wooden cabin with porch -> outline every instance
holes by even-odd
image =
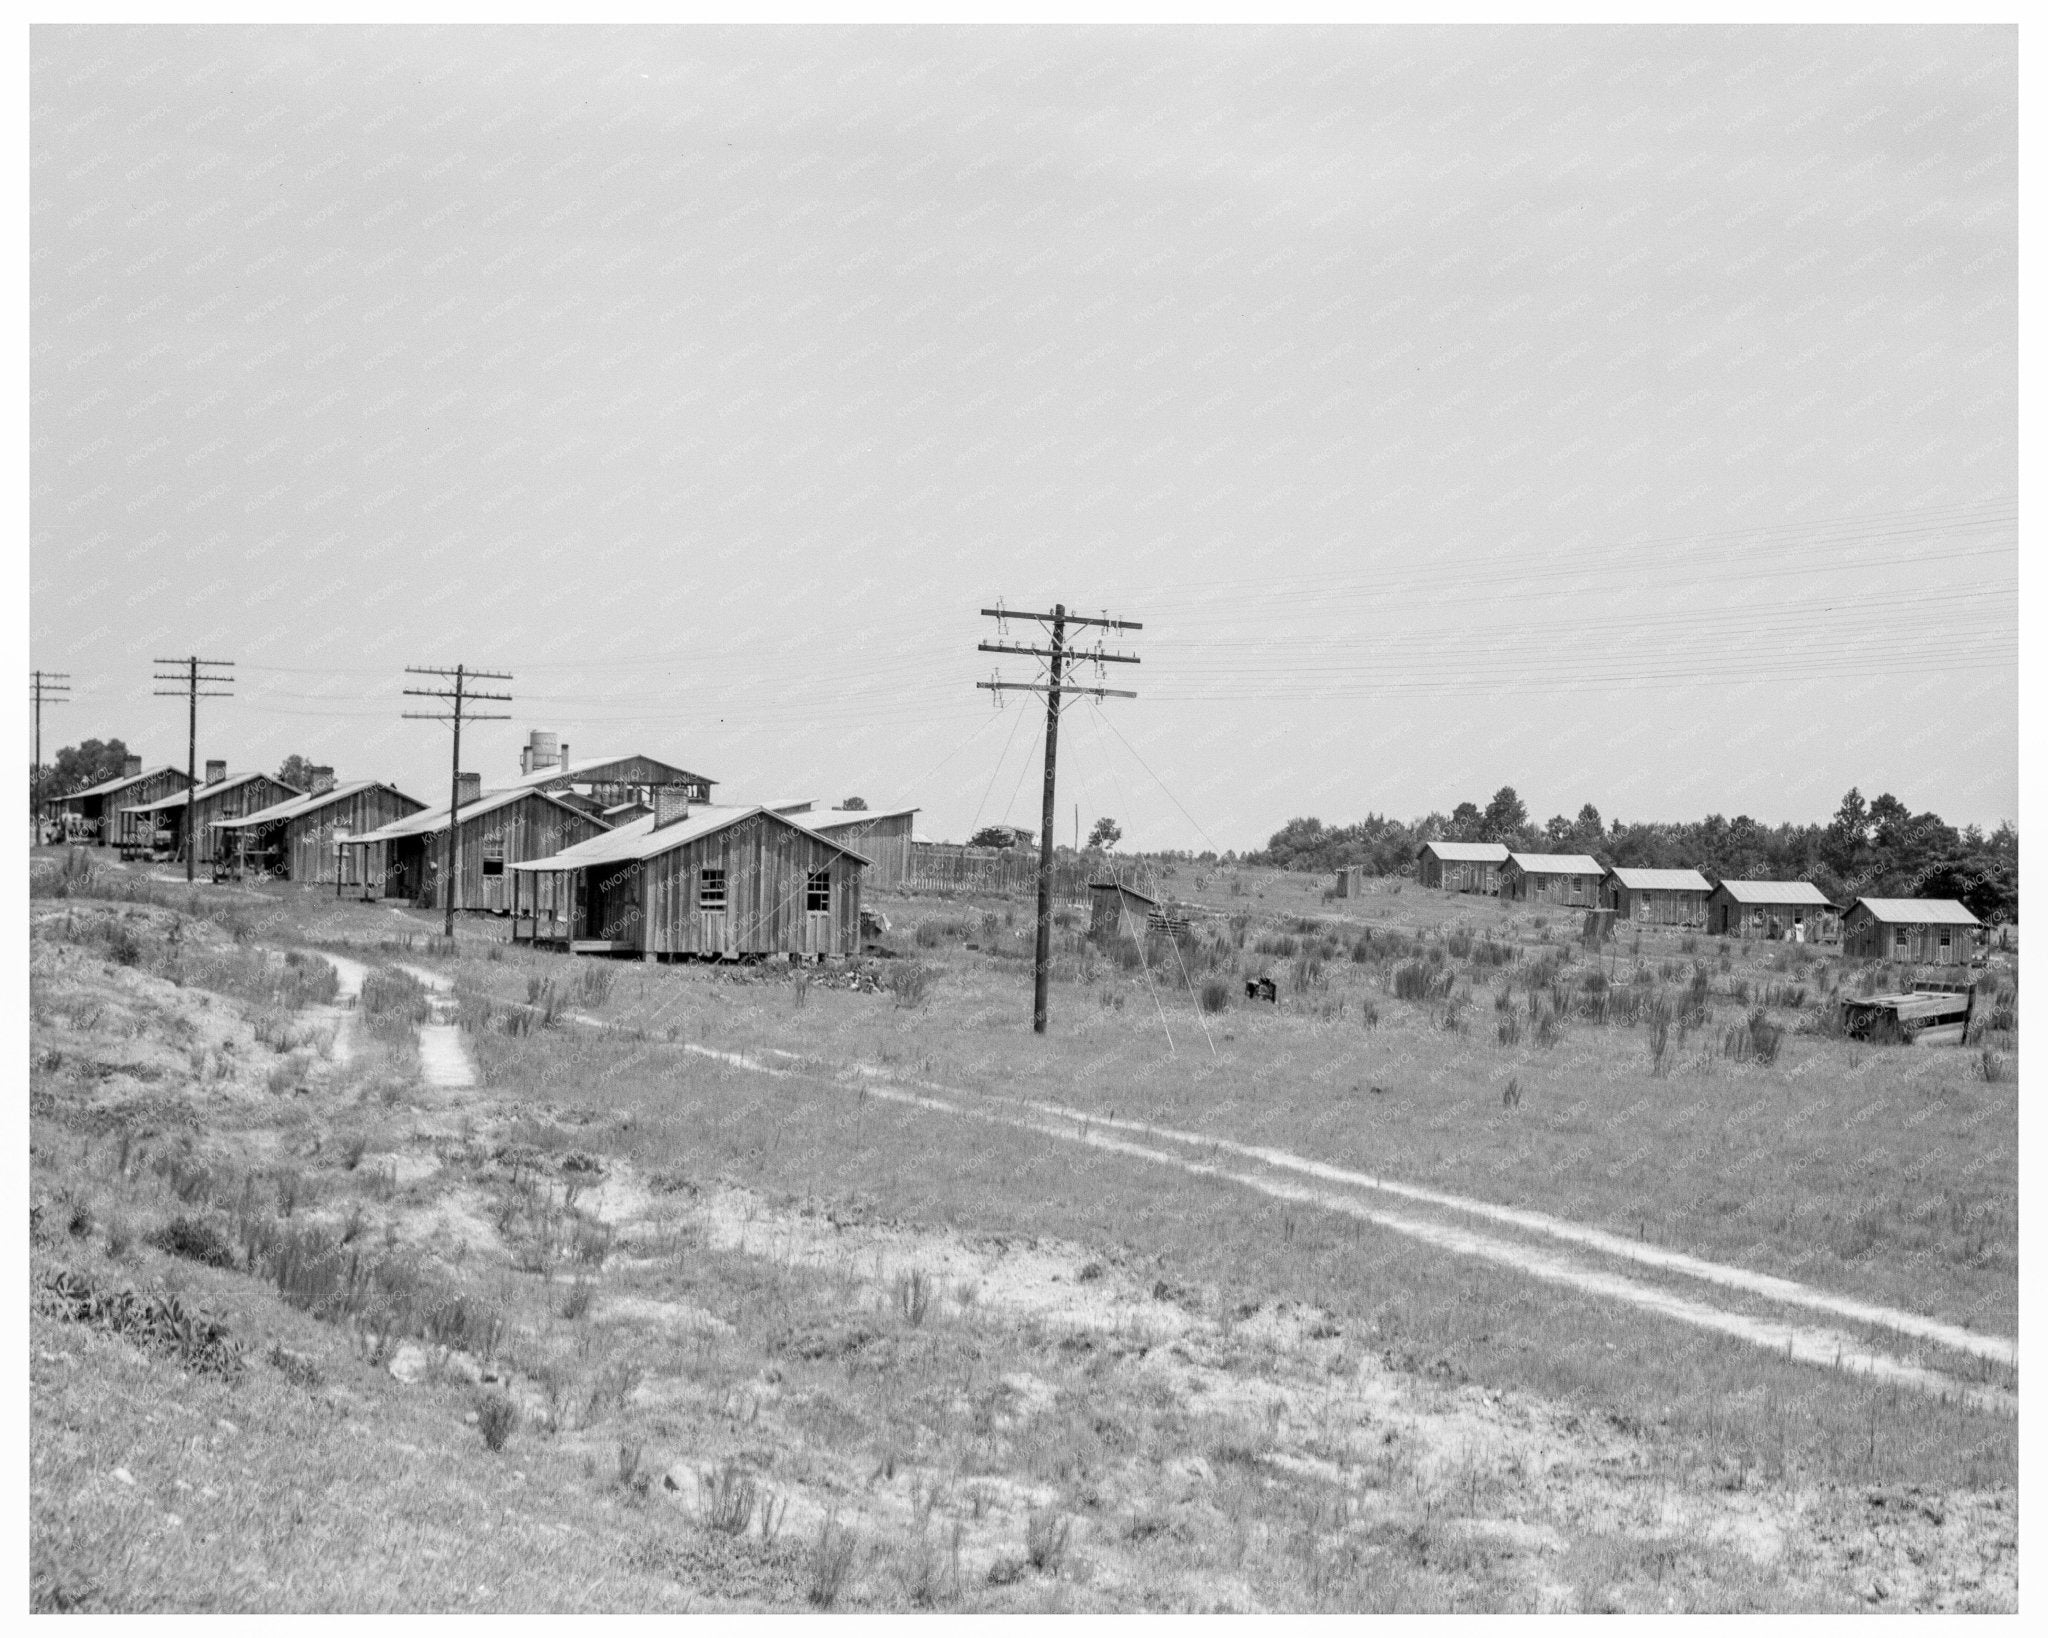
[[[211,871],[215,865],[218,834],[213,827],[219,821],[233,819],[305,794],[301,790],[264,773],[254,772],[230,778],[223,760],[208,760],[205,781],[192,791],[181,788],[147,803],[124,805],[118,811],[118,838],[124,857],[162,854],[183,861],[189,842],[196,843],[195,865]]]
[[[1936,966],[1967,965],[1975,958],[1983,923],[1963,905],[1953,900],[1858,898],[1842,917],[1843,954],[1851,958]]]
[[[1714,888],[1708,899],[1708,931],[1722,936],[1821,944],[1837,943],[1841,935],[1839,910],[1815,884],[1802,881],[1724,880]]]
[[[550,855],[609,831],[601,820],[545,791],[523,787],[482,794],[476,774],[464,774],[458,794],[456,848],[457,883],[453,902],[456,909],[504,913],[510,910],[510,866]],[[341,854],[339,896],[365,899],[401,898],[423,906],[439,907],[449,813],[445,806],[414,812],[366,833],[336,839]]]
[[[183,791],[191,781],[185,771],[165,764],[145,771],[140,756],[126,757],[122,774],[44,803],[45,813],[62,827],[67,839],[107,846],[120,842],[116,817],[122,806],[146,804],[173,792]]]
[[[1419,846],[1417,852],[1419,885],[1453,892],[1498,895],[1501,888],[1500,872],[1509,857],[1509,850],[1505,845],[1489,842],[1428,841]]]
[[[514,935],[565,946],[571,953],[674,959],[749,960],[775,956],[812,960],[859,954],[864,856],[767,807],[693,809],[674,791],[657,791],[655,813],[558,853],[513,865]]]
[[[214,871],[217,879],[277,879],[308,885],[347,887],[357,885],[349,871],[362,860],[360,854],[344,854],[337,845],[342,838],[366,833],[424,810],[426,804],[385,783],[366,779],[336,785],[332,767],[315,767],[309,792],[238,818],[215,821]]]
[[[1602,906],[1606,868],[1588,855],[1554,855],[1510,852],[1500,871],[1500,898],[1510,901],[1587,908]]]
[[[1641,927],[1657,926],[1699,929],[1706,927],[1711,884],[1697,870],[1617,867],[1608,870],[1606,907],[1614,910],[1617,923]]]

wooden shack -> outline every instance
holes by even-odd
[[[1978,918],[1956,900],[1858,898],[1842,917],[1843,953],[1850,958],[1935,966],[1966,965],[1974,958],[1983,927]]]
[[[1836,943],[1841,933],[1839,910],[1816,885],[1805,881],[1723,880],[1709,893],[1707,930],[1718,935],[1747,939],[1768,939],[1802,943]]]
[[[1501,870],[1510,856],[1508,848],[1499,843],[1430,841],[1421,844],[1417,851],[1419,885],[1451,892],[1497,895],[1501,887]]]
[[[1839,1005],[1844,1032],[1851,1038],[1882,1043],[1927,1044],[1966,1044],[1975,1002],[1974,985],[1957,983],[1922,982],[1909,992],[1845,999]]]
[[[1602,905],[1606,868],[1588,855],[1554,855],[1510,852],[1500,871],[1500,896],[1505,900],[1528,903],[1548,903],[1564,906],[1590,908]]]
[[[517,788],[484,794],[458,806],[456,909],[506,913],[511,907],[507,870],[514,864],[551,856],[609,830],[602,821],[542,790]],[[342,855],[340,895],[371,900],[393,897],[438,906],[449,812],[444,806],[391,821],[368,833],[336,839]]]
[[[814,960],[859,953],[864,856],[767,807],[690,809],[682,800],[658,795],[654,814],[551,855],[512,865],[514,935],[564,945],[573,953],[639,957],[650,960],[699,959],[730,960],[780,956]]]
[[[1088,937],[1102,942],[1128,937],[1143,942],[1151,921],[1160,914],[1159,901],[1119,881],[1094,881],[1089,884],[1091,915]]]
[[[128,757],[122,774],[45,803],[48,816],[62,823],[71,839],[92,841],[103,847],[120,841],[114,817],[122,806],[150,803],[163,795],[184,790],[190,781],[185,771],[165,764],[145,771],[140,757]]]
[[[877,890],[895,890],[911,877],[912,865],[912,837],[917,807],[906,807],[892,810],[830,809],[819,812],[783,812],[813,831],[858,852],[870,862],[864,876],[865,887]]]
[[[215,874],[226,879],[280,879],[302,884],[344,887],[358,885],[351,873],[363,856],[338,849],[339,839],[363,834],[424,810],[426,804],[386,783],[366,779],[336,785],[331,768],[315,768],[310,792],[235,819],[215,821]]]
[[[515,779],[492,788],[499,791],[539,790],[562,794],[572,792],[592,802],[593,814],[635,800],[653,809],[656,791],[667,790],[696,807],[710,803],[716,781],[656,758],[637,753],[570,760],[565,746],[556,761],[536,760],[531,745],[521,761],[530,765]]]
[[[1706,927],[1711,884],[1697,870],[1614,867],[1609,870],[1605,886],[1607,907],[1613,909],[1617,923],[1639,926],[1660,926],[1699,929]]]
[[[196,842],[195,864],[210,871],[215,863],[218,834],[214,828],[217,821],[233,819],[305,794],[268,774],[255,772],[229,778],[222,762],[209,762],[207,780],[195,789],[179,789],[145,803],[124,805],[118,810],[120,842],[124,855],[162,853],[183,861],[189,842]]]

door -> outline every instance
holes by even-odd
[[[832,914],[832,885],[829,869],[809,872],[805,890],[805,913],[804,952],[815,955],[837,953],[834,947],[834,920]]]
[[[727,873],[722,867],[711,867],[699,870],[696,891],[697,949],[700,954],[721,954],[727,951],[728,920],[727,915]]]

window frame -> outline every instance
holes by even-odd
[[[831,869],[827,868],[807,872],[805,892],[805,909],[807,914],[829,914],[832,909],[832,893],[833,885]],[[814,902],[822,897],[824,903]]]
[[[701,912],[722,912],[727,909],[729,896],[728,873],[723,866],[699,867],[696,894],[696,907]]]

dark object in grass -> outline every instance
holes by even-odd
[[[1042,1573],[1056,1576],[1064,1559],[1072,1521],[1055,1508],[1034,1509],[1027,1514],[1026,1529],[1026,1552],[1031,1566]]]
[[[180,1215],[147,1237],[147,1243],[166,1253],[217,1268],[234,1268],[240,1259],[221,1231],[207,1219]]]
[[[1201,1007],[1206,1012],[1220,1014],[1226,1010],[1230,995],[1229,983],[1219,977],[1211,977],[1204,980],[1199,993]]]
[[[1270,976],[1246,980],[1245,992],[1247,999],[1277,1003],[1278,995],[1276,983]]]
[[[1521,1092],[1519,1087],[1518,1078],[1511,1077],[1502,1094],[1502,1103],[1504,1108],[1515,1108],[1519,1106],[1521,1099]]]
[[[479,1396],[476,1408],[479,1430],[488,1449],[494,1452],[502,1450],[518,1424],[519,1412],[513,1401],[502,1392],[492,1391]]]
[[[858,1536],[840,1524],[837,1514],[828,1515],[806,1556],[807,1596],[812,1606],[821,1610],[830,1610],[836,1606],[858,1548]]]

